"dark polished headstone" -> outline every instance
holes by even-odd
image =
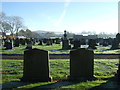
[[[44,50],[36,49],[30,49],[32,50],[28,50],[24,52],[24,67],[23,71],[24,69],[23,74],[23,78],[20,80],[25,81],[38,81],[42,82],[46,81],[44,82],[51,81],[51,78],[49,72],[49,64],[48,59],[49,61],[48,51]]]
[[[88,80],[95,78],[93,77],[94,73],[94,52],[90,50],[88,50],[84,48],[79,48],[81,49],[75,49],[77,50],[70,51],[70,73],[69,80],[74,81],[85,80],[89,79]]]

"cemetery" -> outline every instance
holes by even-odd
[[[120,57],[120,34],[118,33],[115,38],[104,39],[102,38],[94,38],[83,37],[79,36],[72,39],[68,39],[67,36],[66,31],[64,31],[64,38],[60,39],[59,38],[53,39],[48,38],[40,39],[31,38],[21,39],[17,38],[13,40],[12,40],[8,38],[4,39],[0,48],[0,52],[2,65],[1,67],[2,69],[0,72],[2,75],[2,79],[0,84],[1,84],[3,89],[34,89],[38,89],[38,90],[43,88],[48,89],[59,89],[63,88],[78,89],[89,89],[93,90],[100,89],[120,89]]]

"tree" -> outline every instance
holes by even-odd
[[[46,38],[54,37],[55,35],[55,33],[53,32],[46,32],[45,35]]]
[[[25,32],[26,33],[22,28],[18,33],[19,36],[25,36]]]
[[[3,38],[6,34],[6,32],[9,32],[9,30],[11,27],[7,22],[7,17],[4,12],[0,12],[0,30],[2,33]]]
[[[25,36],[28,38],[32,38],[32,31],[28,29],[26,29]]]
[[[13,17],[8,17],[7,19],[7,23],[11,26],[10,30],[12,36],[14,34],[18,35],[19,30],[23,28],[24,27],[23,23],[23,19],[21,17],[17,16],[11,16]]]
[[[38,33],[34,32],[30,31],[32,30],[26,29],[26,31],[24,30],[20,30],[18,34],[21,36],[24,36],[28,38],[39,38],[40,36]]]
[[[13,35],[15,34],[18,35],[19,30],[25,27],[23,24],[23,19],[21,17],[17,16],[6,16],[4,12],[0,12],[0,31],[5,34],[6,32],[10,32],[12,36]]]

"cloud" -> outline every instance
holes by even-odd
[[[60,24],[63,20],[66,14],[67,10],[68,6],[69,7],[71,0],[65,0],[64,6],[64,10],[62,12],[60,16],[55,24],[55,26],[59,26]]]
[[[72,0],[65,0],[65,2],[64,7],[67,8],[70,4]]]
[[[58,26],[62,21],[66,14],[66,9],[64,9],[62,13],[56,23],[56,26]]]

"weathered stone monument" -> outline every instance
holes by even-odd
[[[51,79],[49,73],[49,64],[48,59],[49,61],[48,51],[44,50],[36,49],[32,49],[30,50],[24,51],[24,67],[23,71],[24,69],[23,74],[23,78],[20,80],[25,81],[38,81],[42,82],[47,81],[51,81]]]
[[[90,80],[94,78],[93,76],[94,72],[94,55],[93,51],[83,48],[79,48],[81,49],[75,49],[77,50],[70,51],[70,73],[69,80],[73,81],[86,80]]]
[[[65,29],[64,33],[64,37],[62,41],[62,49],[71,49],[70,45],[69,44],[69,40],[67,38],[67,34]]]

